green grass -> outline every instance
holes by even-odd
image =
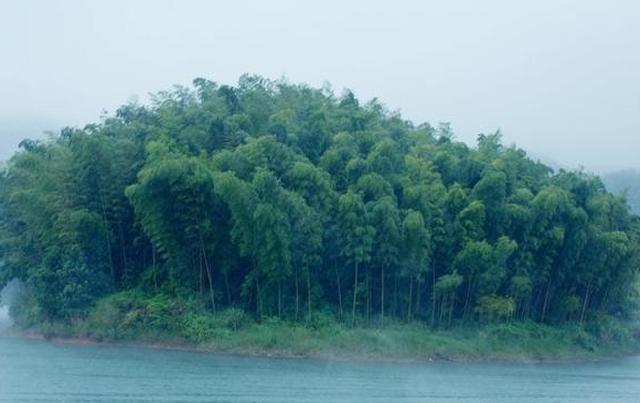
[[[460,326],[445,330],[434,330],[420,323],[389,322],[384,328],[351,328],[326,315],[316,313],[310,325],[268,317],[258,322],[238,309],[230,309],[214,314],[209,313],[195,300],[170,298],[162,295],[148,296],[135,292],[125,292],[110,296],[100,301],[85,319],[62,323],[50,323],[33,320],[23,325],[47,336],[67,338],[80,337],[109,342],[128,342],[190,348],[212,351],[244,354],[298,357],[424,360],[499,360],[512,361],[587,360],[640,352],[640,332],[629,325],[609,318],[602,318],[583,327],[576,325],[551,326],[528,322],[501,323]]]

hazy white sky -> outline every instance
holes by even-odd
[[[328,80],[338,92],[347,86],[363,99],[375,97],[415,122],[450,121],[458,138],[472,143],[477,133],[502,129],[506,143],[514,143],[534,153],[570,167],[583,166],[594,172],[640,166],[640,3],[636,1],[384,1],[216,1],[62,1],[0,0],[0,159],[8,158],[21,138],[38,136],[44,130],[96,121],[103,110],[111,111],[136,96],[144,101],[146,95],[201,76],[224,83],[233,83],[245,72],[319,86]]]

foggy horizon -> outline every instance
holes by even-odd
[[[355,3],[343,6],[338,1],[303,8],[290,0],[267,5],[256,2],[220,6],[203,2],[142,1],[131,4],[120,1],[105,3],[27,1],[0,7],[0,51],[6,61],[0,68],[0,83],[6,96],[0,98],[0,161],[11,157],[21,139],[43,137],[44,130],[56,131],[65,126],[79,127],[98,121],[104,110],[111,114],[121,105],[135,99],[147,104],[148,94],[170,89],[173,84],[187,85],[198,76],[230,85],[246,73],[318,87],[330,82],[336,94],[350,88],[362,102],[375,98],[415,124],[450,122],[457,139],[474,145],[477,134],[502,130],[504,145],[515,144],[537,159],[564,167],[599,173],[640,168],[635,151],[640,144],[640,28],[635,22],[640,16],[640,7],[632,2],[620,2],[613,7],[595,2],[573,1],[521,6],[505,2],[437,4],[402,2],[389,6],[382,3]]]
[[[0,312],[0,402],[204,402],[494,402],[637,402],[640,395],[640,53],[640,2],[581,0],[526,2],[487,0],[218,1],[202,0],[9,0],[0,2]]]

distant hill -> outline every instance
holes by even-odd
[[[640,215],[640,171],[630,169],[628,170],[624,170],[603,175],[602,178],[607,188],[610,192],[618,194],[625,191],[627,192],[628,202],[633,212]]]
[[[41,139],[46,138],[45,131],[57,131],[62,125],[45,118],[15,118],[0,116],[0,161],[7,161],[16,151],[20,142],[25,139]]]

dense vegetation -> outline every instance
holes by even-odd
[[[317,324],[318,317],[332,317],[348,326],[383,326],[388,322],[413,321],[444,329],[455,323],[518,321],[580,324],[598,316],[628,318],[636,307],[640,221],[631,214],[624,198],[608,193],[600,179],[583,172],[557,172],[528,158],[522,149],[502,146],[500,133],[479,135],[476,148],[454,140],[449,126],[414,125],[374,101],[361,105],[350,91],[339,97],[326,90],[244,75],[235,88],[196,78],[193,89],[179,88],[156,95],[150,106],[124,105],[112,116],[82,129],[67,128],[45,141],[25,141],[0,175],[0,284],[18,277],[29,289],[26,313],[33,321],[72,322],[95,310],[109,317],[109,306],[124,305],[119,324],[162,320],[159,311],[169,309],[175,323],[195,310],[225,311],[232,325],[246,316]]]

